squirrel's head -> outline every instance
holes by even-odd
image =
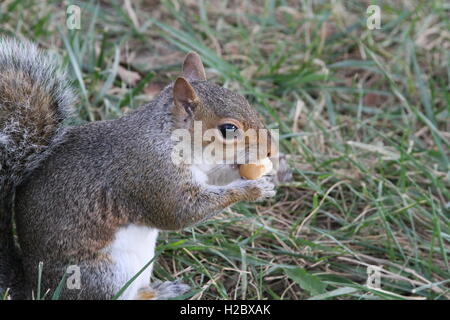
[[[174,120],[175,129],[187,129],[193,137],[197,136],[202,138],[201,142],[203,159],[210,163],[212,158],[234,164],[253,163],[268,157],[275,157],[277,152],[274,139],[261,120],[259,115],[243,96],[217,85],[207,81],[204,67],[198,54],[191,52],[186,57],[183,64],[182,75],[176,79],[173,85],[173,103],[172,112]]]

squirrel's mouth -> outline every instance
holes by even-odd
[[[251,164],[224,164],[210,165],[202,166],[200,170],[203,171],[204,175],[206,176],[207,184],[212,185],[221,186],[226,185],[242,178],[249,180],[255,180],[265,175],[269,175],[274,173],[273,164],[269,158],[264,159]]]
[[[206,172],[208,179],[208,184],[213,185],[221,186],[226,185],[234,181],[241,179],[239,172],[239,165],[235,164],[220,164],[212,167]]]

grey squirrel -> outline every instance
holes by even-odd
[[[32,43],[4,38],[0,41],[0,293],[7,290],[13,299],[30,299],[36,287],[39,263],[43,262],[41,290],[54,292],[62,278],[68,265],[76,265],[80,267],[81,285],[79,289],[62,289],[60,299],[110,299],[154,257],[155,244],[159,230],[178,230],[195,224],[217,214],[227,207],[239,201],[253,201],[275,195],[274,185],[266,176],[255,180],[236,179],[223,185],[211,185],[198,176],[205,176],[201,165],[175,164],[170,160],[174,142],[170,139],[172,131],[181,127],[191,131],[194,121],[201,121],[206,128],[233,129],[236,123],[244,129],[263,129],[264,125],[257,113],[242,96],[206,80],[204,68],[199,56],[191,51],[183,62],[182,75],[169,85],[151,102],[115,120],[93,122],[80,126],[67,127],[62,124],[71,113],[75,98],[56,62]],[[178,296],[190,288],[179,281],[150,283],[151,265],[121,295],[120,299],[163,299]],[[14,224],[18,238],[18,247],[13,237]],[[268,156],[273,156],[274,149],[270,149]]]

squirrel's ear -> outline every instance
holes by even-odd
[[[179,111],[184,111],[191,116],[198,102],[198,98],[196,93],[194,89],[191,85],[186,79],[182,77],[178,77],[174,83],[173,92],[173,100],[176,107]]]
[[[190,52],[185,58],[182,69],[182,76],[190,80],[206,80],[206,76],[203,64],[202,63],[200,56],[195,52]]]

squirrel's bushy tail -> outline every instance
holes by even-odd
[[[51,151],[51,147],[60,141],[62,135],[61,124],[69,115],[74,101],[74,97],[64,77],[55,58],[43,52],[32,43],[6,38],[0,38],[0,294],[7,288],[11,288],[11,295],[16,295],[13,289],[21,286],[22,279],[20,256],[14,243],[12,229],[12,217],[14,193],[16,186],[21,183],[26,175],[39,165]]]

